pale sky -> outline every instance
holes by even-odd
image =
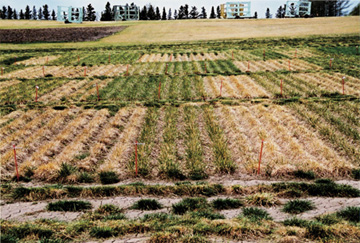
[[[24,10],[27,4],[31,7],[31,10],[33,5],[35,5],[37,10],[45,4],[48,4],[50,9],[55,9],[56,11],[57,6],[69,6],[80,7],[87,6],[90,2],[95,9],[99,13],[104,10],[107,2],[106,0],[36,0],[1,0],[0,7],[10,5],[11,7],[16,9],[18,13],[22,9]],[[167,13],[169,8],[172,8],[172,13],[182,5],[188,4],[190,6],[196,6],[199,11],[203,5],[206,8],[208,16],[209,17],[211,11],[211,7],[214,6],[216,11],[216,6],[231,0],[191,0],[193,1],[185,0],[166,0],[168,1],[160,0],[133,0],[134,3],[142,8],[146,4],[150,3],[154,6],[158,6],[162,13],[162,8],[165,7]],[[274,18],[279,6],[285,4],[286,0],[251,0],[251,10],[252,16],[256,10],[259,18],[264,18],[265,14],[266,8],[270,8],[270,11]],[[109,0],[111,6],[116,5],[123,5],[127,3],[131,3],[132,1],[127,2],[125,1],[117,1]],[[348,11],[350,11],[360,0],[351,0],[350,2],[352,5]]]

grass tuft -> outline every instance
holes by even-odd
[[[308,200],[301,200],[295,199],[297,200],[293,200],[289,201],[284,205],[283,210],[284,212],[292,214],[297,214],[314,209],[315,208],[314,203]]]
[[[273,194],[267,193],[255,193],[257,194],[250,195],[246,197],[247,202],[252,205],[258,206],[262,206],[269,207],[280,204],[280,202]]]
[[[298,171],[294,171],[294,176],[298,178],[311,180],[315,179],[315,173],[313,171],[309,171],[297,170]]]
[[[267,220],[271,220],[272,219],[267,211],[264,210],[259,208],[249,207],[247,208],[243,208],[242,212],[243,213],[238,216],[239,218],[244,217],[246,217],[253,221],[258,221],[263,219]]]
[[[290,226],[305,227],[309,224],[310,221],[309,221],[302,219],[294,217],[295,218],[287,219],[282,223],[286,226]]]
[[[344,209],[336,213],[338,214],[335,214],[339,217],[351,222],[355,223],[359,223],[360,221],[360,207],[348,207]]]
[[[221,214],[217,213],[215,213],[209,210],[204,210],[206,211],[200,211],[192,212],[189,214],[193,217],[200,218],[206,218],[212,220],[221,219],[225,219],[225,216]]]
[[[352,177],[356,180],[360,180],[360,169],[353,169],[352,172]]]
[[[211,202],[212,207],[218,210],[231,209],[232,209],[238,208],[244,205],[244,203],[238,199],[232,199],[228,198],[224,199],[218,198],[220,199],[216,199]]]
[[[133,204],[134,205],[130,208],[132,209],[143,210],[155,210],[163,208],[162,204],[160,204],[157,200],[153,199],[142,199]]]
[[[94,211],[94,213],[96,213],[106,215],[114,214],[123,213],[124,210],[114,205],[110,204],[104,204]]]
[[[95,227],[91,228],[90,234],[92,237],[99,238],[108,238],[114,236],[113,234],[114,230],[110,227],[105,226],[103,227]]]
[[[112,184],[116,183],[120,181],[117,174],[115,172],[111,171],[106,171],[104,172],[100,172],[99,174],[100,180],[102,184]]]
[[[75,172],[76,172],[76,168],[73,166],[67,163],[62,163],[60,168],[58,172],[58,179],[62,180],[66,180],[67,177]]]
[[[91,203],[86,201],[70,201],[62,200],[57,202],[49,203],[47,206],[47,210],[52,211],[72,211],[70,212],[82,211],[91,209],[92,207]]]
[[[87,172],[83,172],[79,174],[78,178],[78,182],[83,183],[91,183],[95,181],[93,176]]]
[[[178,203],[172,205],[172,212],[175,214],[180,214],[180,215],[184,214],[188,211],[194,211],[205,210],[209,208],[210,206],[205,198],[201,198],[197,197],[199,198],[186,198],[181,201]]]
[[[319,222],[320,222],[325,225],[332,225],[340,222],[341,220],[334,214],[327,214],[325,215],[324,215],[316,217],[314,218]]]

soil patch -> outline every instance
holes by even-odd
[[[94,41],[124,30],[127,26],[120,26],[116,27],[101,27],[61,28],[27,29],[0,29],[0,43],[13,43],[46,42],[73,42]]]

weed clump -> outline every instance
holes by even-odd
[[[216,199],[211,203],[212,207],[218,210],[231,209],[239,208],[240,207],[244,205],[244,203],[238,199],[232,199],[228,198],[224,199],[218,198],[220,199]]]
[[[47,210],[52,211],[72,211],[70,212],[82,211],[91,209],[92,207],[91,203],[86,201],[70,201],[62,200],[57,202],[49,203],[47,206]]]
[[[314,209],[315,208],[314,203],[308,200],[301,200],[295,199],[297,200],[292,200],[288,202],[284,205],[283,210],[284,212],[293,214],[297,214]]]
[[[110,227],[105,226],[103,227],[95,227],[91,228],[90,234],[92,237],[99,238],[108,238],[114,236],[114,230]]]
[[[360,180],[360,169],[353,169],[352,172],[352,177],[356,180]]]
[[[96,213],[106,215],[122,213],[124,210],[114,205],[110,204],[105,204],[101,206],[96,210],[93,212]]]
[[[103,171],[105,172],[100,172],[99,174],[100,180],[102,184],[112,184],[116,183],[120,181],[117,174],[115,172],[111,171]]]
[[[258,206],[262,206],[269,207],[280,204],[280,201],[271,194],[269,193],[257,193],[253,195],[251,195],[246,197],[247,202],[250,204]]]
[[[303,228],[307,226],[307,225],[311,222],[303,219],[302,219],[294,217],[295,218],[287,219],[282,223],[286,226],[292,226],[303,227]]]
[[[332,225],[340,222],[341,220],[334,214],[327,214],[325,215],[324,215],[316,217],[316,219],[319,223],[320,222],[325,225]]]
[[[199,198],[186,198],[181,201],[178,203],[172,205],[172,212],[175,214],[180,214],[180,215],[184,214],[188,211],[194,211],[205,210],[210,208],[210,206],[205,198],[201,198],[197,197]]]
[[[263,219],[267,220],[271,220],[272,219],[267,211],[264,210],[259,208],[249,207],[250,208],[245,208],[242,210],[242,214],[241,214],[238,216],[239,218],[244,217],[246,217],[253,221],[258,221]]]
[[[212,220],[221,219],[225,219],[225,216],[221,214],[212,212],[210,210],[206,210],[204,211],[200,211],[192,212],[189,214],[193,217],[200,218],[206,218]]]
[[[311,180],[315,179],[315,173],[313,171],[309,171],[297,170],[298,171],[294,171],[294,176],[301,179],[306,179]]]
[[[78,178],[78,182],[83,183],[90,183],[94,182],[94,177],[90,174],[87,172],[83,172],[79,174]]]
[[[360,221],[360,207],[348,207],[336,213],[338,214],[335,214],[339,217],[344,219],[353,223],[359,223]]]
[[[66,180],[67,177],[76,172],[77,169],[73,166],[67,163],[62,163],[60,168],[58,172],[58,179],[62,181]]]
[[[133,204],[134,205],[130,208],[132,209],[143,210],[155,210],[163,208],[162,204],[160,204],[157,200],[153,199],[142,199]]]

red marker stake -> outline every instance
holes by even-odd
[[[45,70],[44,66],[42,67],[43,75],[45,78]]]
[[[250,61],[248,61],[248,72],[250,72]]]
[[[126,76],[130,75],[129,74],[129,65],[127,65]]]
[[[168,64],[166,64],[166,69],[165,74],[168,75]]]
[[[158,99],[160,100],[161,84],[161,80],[159,83],[158,94]]]
[[[205,62],[205,73],[207,73],[207,67]]]
[[[136,140],[135,145],[135,164],[136,172],[136,176],[138,176],[138,156],[137,149],[138,143]]]
[[[97,92],[98,102],[100,100],[99,97],[99,91],[98,84],[96,84]]]
[[[78,54],[78,64],[80,61],[79,55]]]
[[[262,139],[261,147],[259,159],[258,169],[257,174],[260,175],[260,168],[262,156],[263,149],[264,139]]]
[[[263,51],[263,55],[264,61],[266,56],[265,52],[265,48]]]
[[[35,102],[38,102],[38,88],[40,87],[36,86],[36,93]]]
[[[16,64],[16,59],[17,59],[15,55],[15,59],[14,64]]]
[[[344,90],[345,80],[345,76],[344,78],[343,76],[342,81],[343,95],[345,94],[345,90],[344,92],[345,88]]]
[[[283,80],[281,78],[281,85],[280,83],[281,92],[281,96],[283,96]]]
[[[17,182],[19,182],[19,176],[18,169],[17,160],[16,151],[16,147],[17,146],[13,145],[14,157],[16,170],[17,178]]]
[[[290,65],[291,63],[289,59],[288,64],[289,71],[291,71],[291,66]]]
[[[330,61],[329,66],[331,70],[332,67],[332,62],[333,58],[331,58]]]
[[[171,53],[170,58],[170,63],[172,60],[173,55]]]
[[[48,64],[48,55],[46,59],[46,64]]]
[[[87,74],[86,73],[87,69],[86,65],[84,68],[84,78]]]

